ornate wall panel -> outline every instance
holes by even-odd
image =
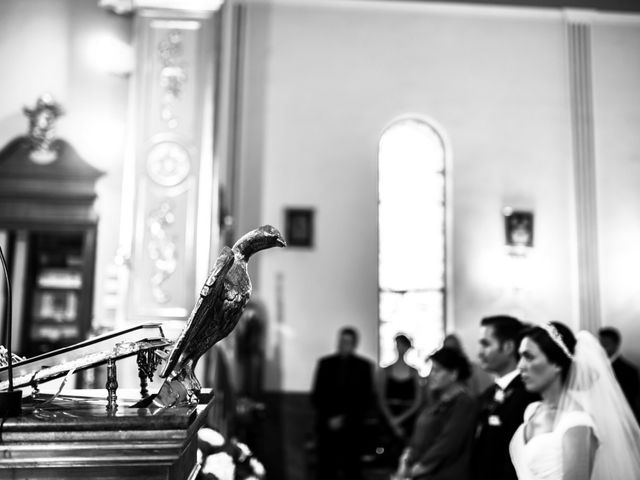
[[[127,315],[127,320],[182,319],[188,315],[193,305],[196,293],[204,277],[197,265],[208,266],[212,236],[211,220],[214,192],[211,143],[212,129],[212,102],[214,50],[212,13],[185,13],[169,10],[142,10],[137,12],[135,21],[137,66],[134,81],[134,133],[133,138],[134,166],[132,174],[133,203],[130,257],[130,270]]]

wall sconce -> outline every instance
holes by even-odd
[[[505,242],[509,255],[516,256],[526,256],[533,246],[534,232],[534,216],[533,212],[529,211],[514,210],[510,207],[505,207],[503,210],[505,230]]]

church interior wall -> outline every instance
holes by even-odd
[[[255,296],[265,303],[269,315],[268,390],[308,391],[316,358],[334,349],[336,330],[345,323],[358,327],[362,334],[361,352],[374,359],[377,355],[377,143],[385,127],[398,117],[412,113],[434,121],[445,135],[449,150],[449,282],[448,328],[460,332],[470,355],[475,356],[479,318],[504,311],[534,322],[555,319],[577,326],[574,186],[565,22],[560,10],[380,2],[280,2],[248,2],[243,61],[236,225],[239,234],[262,222],[284,227],[284,208],[307,207],[315,209],[315,237],[312,249],[292,248],[255,259]],[[10,60],[0,99],[0,133],[6,142],[27,130],[21,107],[32,104],[42,91],[50,91],[68,112],[58,123],[58,134],[71,142],[85,159],[107,172],[98,185],[99,224],[94,310],[96,320],[112,321],[107,278],[118,249],[128,97],[128,77],[96,70],[84,48],[92,34],[104,32],[126,43],[132,43],[131,18],[109,14],[92,2],[77,0],[32,0],[0,3],[0,56]],[[600,267],[603,321],[621,327],[630,358],[640,361],[640,352],[632,348],[640,339],[638,289],[633,273],[638,270],[639,205],[638,168],[640,109],[639,20],[600,15],[592,28]],[[502,210],[505,206],[532,210],[535,215],[535,245],[527,258],[517,264],[505,253]]]
[[[281,221],[283,209],[292,206],[312,206],[317,212],[317,245],[309,250],[294,249],[261,259],[260,294],[265,297],[272,313],[278,311],[280,331],[271,337],[273,351],[282,355],[283,375],[281,389],[298,391],[308,389],[315,359],[333,349],[336,329],[350,323],[362,331],[362,352],[374,359],[377,353],[377,143],[384,128],[399,115],[418,114],[433,120],[445,132],[449,144],[451,237],[449,327],[460,332],[470,353],[474,355],[480,317],[497,312],[510,312],[535,322],[557,317],[574,323],[576,314],[572,300],[572,189],[571,138],[563,21],[560,13],[513,9],[433,9],[425,7],[391,9],[373,6],[330,7],[277,4],[254,10],[246,28],[266,17],[271,27],[269,35],[247,45],[249,59],[253,48],[266,49],[270,54],[261,74],[247,75],[265,90],[263,118],[247,114],[247,123],[263,125],[263,179],[261,208],[266,221]],[[502,208],[508,206],[534,210],[536,217],[536,247],[515,273],[503,244]]]
[[[637,363],[640,359],[640,352],[637,347],[640,337],[638,286],[634,279],[640,267],[640,256],[635,245],[640,235],[640,222],[638,214],[640,195],[637,185],[640,178],[640,138],[632,132],[640,125],[640,94],[636,86],[640,80],[640,59],[635,53],[640,47],[640,23],[637,18],[627,20],[607,18],[593,26],[593,50],[595,130],[595,152],[597,177],[598,213],[600,261],[600,286],[602,298],[602,322],[618,327],[623,333],[623,352]]]

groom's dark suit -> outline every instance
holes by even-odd
[[[527,392],[519,375],[511,381],[503,392],[495,394],[501,388],[496,385],[490,387],[479,397],[480,409],[472,458],[470,477],[475,480],[518,480],[509,455],[509,443],[515,431],[523,421],[524,410],[528,404],[539,399],[537,395]]]

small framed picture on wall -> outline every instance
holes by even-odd
[[[510,247],[533,247],[534,235],[534,216],[532,211],[522,211],[507,209],[504,213],[505,227],[506,245]]]
[[[285,238],[288,246],[312,248],[314,244],[314,210],[310,208],[287,208],[285,211]]]

